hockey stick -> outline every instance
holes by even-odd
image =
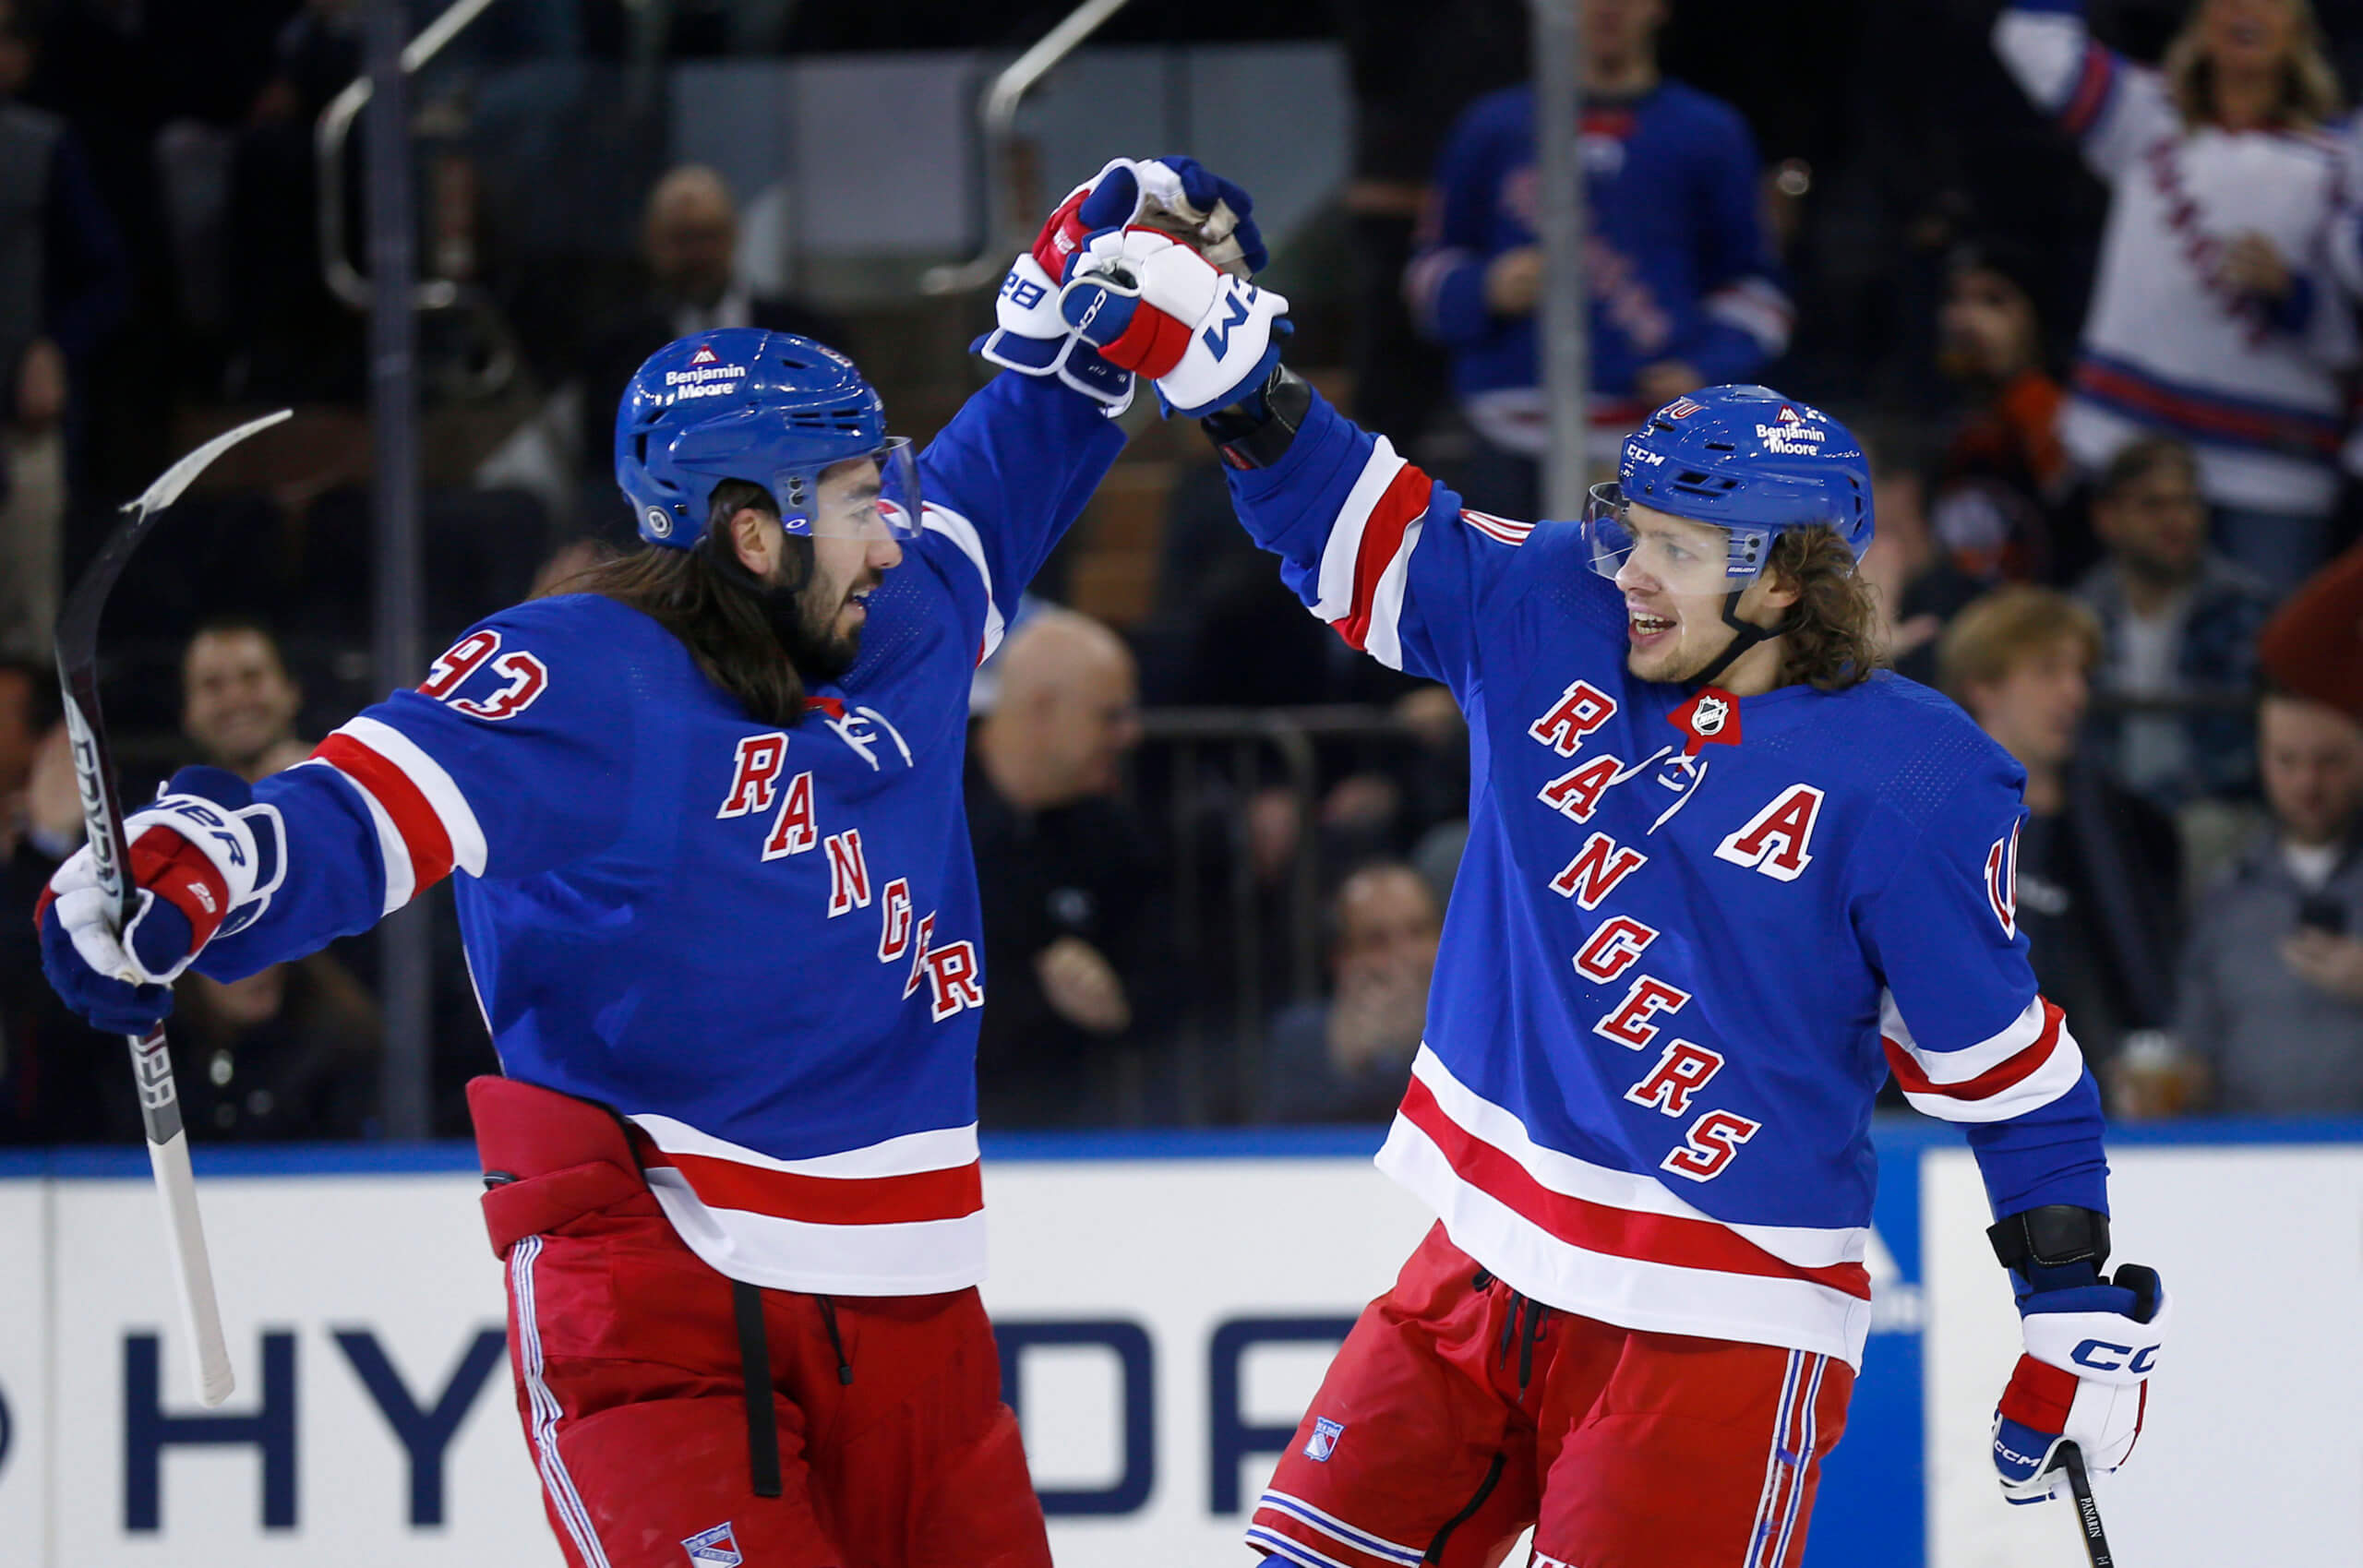
[[[2080,1529],[2092,1568],[2115,1568],[2113,1559],[2079,1445],[2070,1440],[2058,1445],[2059,1462],[2065,1466]]]
[[[58,620],[54,646],[83,815],[98,882],[113,905],[117,931],[127,922],[135,897],[126,872],[128,853],[119,794],[100,708],[96,665],[98,623],[112,588],[153,522],[217,457],[248,437],[292,416],[283,410],[224,433],[181,458],[124,510],[132,515],[118,526],[70,592]],[[219,1406],[234,1387],[164,1030],[161,1023],[143,1035],[127,1035],[153,1175],[162,1201],[184,1320],[195,1348],[198,1394],[205,1406]]]

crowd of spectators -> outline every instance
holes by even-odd
[[[2363,1111],[2363,432],[2347,412],[2363,364],[2363,124],[2346,114],[2337,69],[2363,59],[2363,23],[2287,0],[1934,0],[1916,29],[1874,0],[1848,0],[1828,92],[1780,87],[1761,16],[1729,0],[1583,0],[1594,462],[1642,411],[1703,384],[1761,378],[1831,409],[1870,449],[1880,533],[1868,557],[1894,669],[1950,694],[2028,773],[2016,906],[2045,992],[2062,1006],[2119,1116]],[[302,760],[311,734],[368,699],[364,320],[328,293],[317,266],[311,124],[358,66],[357,10],[345,0],[265,0],[198,39],[170,8],[0,0],[0,1143],[136,1137],[116,1044],[83,1031],[42,986],[25,913],[80,827],[45,644],[61,582],[164,456],[263,400],[298,402],[302,437],[191,502],[121,621],[134,786],[199,760],[253,778]],[[1114,628],[1052,602],[1032,604],[978,684],[967,789],[990,977],[978,1069],[989,1130],[1197,1120],[1373,1121],[1392,1109],[1414,1049],[1467,813],[1468,734],[1447,695],[1355,657],[1311,620],[1232,521],[1219,470],[1205,454],[1173,459],[1148,616]],[[522,219],[486,200],[467,90],[426,93],[423,259],[463,301],[423,337],[430,641],[630,541],[606,467],[613,391],[647,353],[682,332],[731,324],[799,330],[892,365],[942,317],[780,292],[777,269],[750,267],[738,197],[714,168],[662,162],[662,116],[636,99],[618,112],[655,135],[602,180],[606,250],[554,262]],[[1522,0],[1368,1],[1307,9],[1303,28],[1343,43],[1355,113],[1349,179],[1296,248],[1336,256],[1347,332],[1327,344],[1313,307],[1296,355],[1335,397],[1485,510],[1538,511],[1537,186]],[[370,1136],[381,1053],[372,943],[362,940],[228,986],[185,978],[173,1039],[193,1127],[217,1140]],[[461,53],[482,64],[552,49],[625,59],[639,38],[619,0],[526,5]],[[885,39],[826,26],[827,6],[675,7],[674,48],[872,47]],[[459,1131],[456,1083],[487,1064],[445,907],[438,953],[437,1130]],[[1193,751],[1157,722],[1171,707],[1332,712],[1276,755],[1269,715]],[[1025,17],[967,6],[932,42],[1000,42]],[[1944,67],[1910,103],[1893,79],[1917,60]],[[150,89],[134,104],[90,90],[111,74]],[[548,127],[552,185],[579,156]]]

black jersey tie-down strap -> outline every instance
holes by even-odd
[[[782,1471],[768,1344],[764,1323],[762,1288],[745,1281],[732,1280],[732,1287],[747,1414],[751,1490],[759,1497],[776,1498],[783,1493]]]

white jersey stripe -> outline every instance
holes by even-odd
[[[961,1289],[980,1283],[986,1272],[986,1218],[982,1210],[954,1219],[865,1224],[823,1224],[705,1204],[678,1169],[650,1166],[643,1172],[651,1191],[685,1245],[719,1274],[757,1286],[817,1294],[879,1296],[929,1295]]]
[[[1004,637],[1005,619],[995,599],[994,585],[978,529],[968,519],[934,503],[924,503],[922,510],[922,527],[953,542],[975,567],[983,584],[986,610],[978,663],[990,657]]]
[[[1882,1035],[1907,1053],[1930,1083],[1940,1085],[1966,1083],[1978,1078],[2035,1043],[2044,1030],[2045,1014],[2042,998],[2037,995],[2015,1019],[1987,1038],[1955,1050],[1931,1051],[1918,1046],[1890,991],[1882,989],[1880,999],[1880,1028]]]
[[[1966,1099],[1949,1094],[1905,1093],[1906,1102],[1925,1114],[1953,1122],[1990,1122],[2011,1119],[2045,1106],[2074,1089],[2083,1076],[2084,1065],[2080,1047],[2063,1023],[2049,1054],[2039,1067],[2012,1085],[1982,1099]]]
[[[1406,464],[1385,437],[1378,437],[1373,453],[1341,507],[1325,545],[1318,571],[1318,598],[1311,613],[1325,622],[1334,623],[1350,616],[1356,609],[1354,593],[1364,531],[1375,508]]]
[[[1783,1262],[1810,1269],[1862,1261],[1867,1252],[1868,1230],[1865,1226],[1823,1228],[1733,1224],[1715,1219],[1668,1189],[1657,1179],[1594,1165],[1537,1143],[1516,1116],[1461,1084],[1424,1043],[1416,1053],[1412,1070],[1453,1122],[1507,1154],[1543,1187],[1578,1199],[1613,1207],[1721,1225]]]
[[[1777,355],[1788,346],[1793,316],[1783,294],[1761,280],[1745,279],[1709,295],[1703,304],[1707,316],[1746,333],[1766,353]]]
[[[453,865],[474,876],[483,876],[486,861],[486,840],[475,815],[454,781],[439,763],[398,729],[367,716],[354,716],[336,732],[349,736],[394,765],[416,787],[436,814],[451,845]]]
[[[1400,671],[1404,667],[1399,634],[1399,620],[1407,592],[1409,565],[1424,528],[1424,519],[1417,519],[1408,524],[1399,545],[1375,585],[1370,617],[1364,640],[1364,651],[1390,669]]]
[[[841,1179],[890,1177],[960,1167],[975,1163],[978,1157],[977,1125],[907,1133],[858,1149],[823,1155],[792,1159],[773,1157],[714,1136],[672,1118],[643,1112],[627,1117],[667,1154],[695,1155],[795,1175]]]
[[[371,820],[380,850],[383,881],[380,916],[389,916],[404,906],[414,893],[414,875],[408,845],[386,808],[368,788],[352,775],[324,760],[310,758],[296,767],[321,767],[335,774],[359,796]]]
[[[1475,530],[1501,543],[1514,546],[1522,545],[1532,532],[1534,524],[1465,509],[1460,514],[1461,520]]]
[[[1836,1356],[1858,1368],[1869,1326],[1870,1301],[1809,1279],[1745,1274],[1602,1253],[1569,1244],[1457,1173],[1446,1155],[1412,1122],[1399,1115],[1376,1159],[1379,1168],[1426,1203],[1439,1216],[1453,1242],[1521,1293],[1566,1311],[1634,1329],[1803,1349]]]

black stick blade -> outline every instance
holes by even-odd
[[[54,640],[61,676],[93,661],[99,619],[108,595],[133,551],[145,536],[155,517],[172,505],[195,479],[221,455],[251,436],[292,417],[292,410],[283,409],[230,430],[193,449],[160,475],[141,496],[123,508],[129,515],[110,536],[97,557],[78,579],[62,609]]]

